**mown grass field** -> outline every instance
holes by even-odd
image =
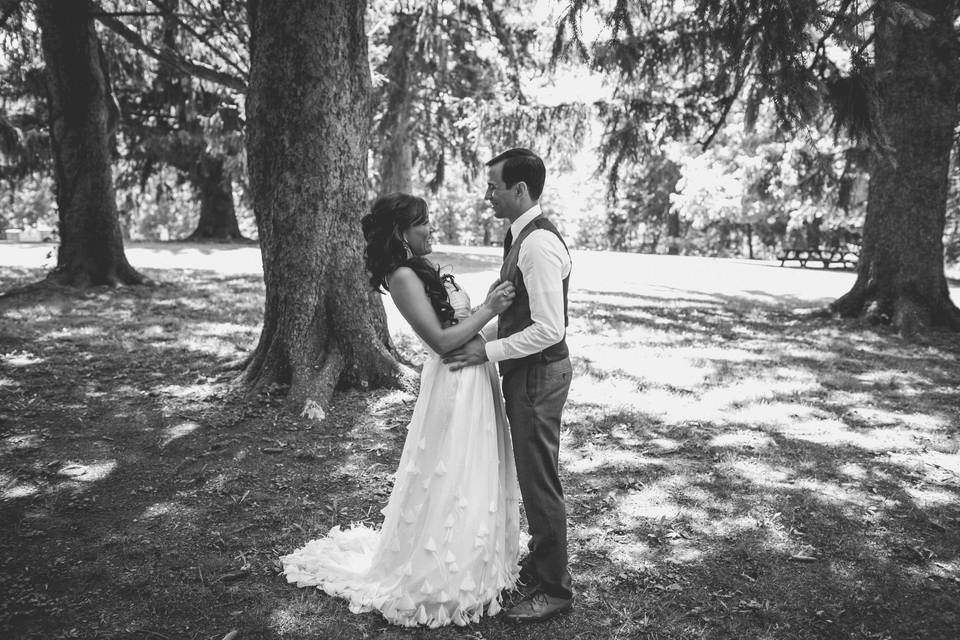
[[[378,520],[398,458],[414,396],[389,390],[339,392],[322,426],[283,412],[276,397],[238,397],[219,367],[255,346],[264,294],[257,248],[165,244],[130,246],[130,261],[159,283],[156,287],[95,290],[78,296],[50,295],[0,300],[0,638],[210,639],[310,638],[759,639],[951,639],[960,637],[960,336],[934,332],[909,343],[884,329],[802,315],[847,290],[853,273],[780,267],[767,262],[575,252],[569,337],[576,373],[565,417],[561,462],[569,511],[572,564],[578,595],[574,613],[540,625],[518,627],[495,617],[473,627],[432,630],[392,629],[377,614],[352,615],[339,600],[288,585],[278,573],[276,558],[336,524]],[[485,292],[498,264],[497,250],[442,247],[436,260],[452,269],[475,298]],[[49,260],[42,245],[0,245],[0,291],[40,278]],[[387,305],[396,343],[415,359],[417,342]]]

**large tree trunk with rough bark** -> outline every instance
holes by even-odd
[[[960,330],[960,312],[950,299],[944,271],[943,244],[950,153],[957,120],[958,67],[953,3],[949,0],[913,0],[903,3],[920,12],[908,18],[880,13],[875,23],[876,78],[879,98],[878,119],[887,146],[872,153],[868,202],[857,279],[851,291],[830,305],[842,315],[889,323],[906,335],[928,326],[940,326]]]
[[[377,129],[381,143],[380,174],[380,194],[398,191],[410,193],[412,185],[413,161],[413,150],[411,138],[413,93],[417,82],[417,74],[414,64],[417,29],[420,16],[419,12],[410,14],[397,11],[388,39],[391,50],[385,63],[386,79],[384,94],[386,110]]]
[[[129,265],[125,256],[115,202],[109,141],[115,122],[110,117],[113,101],[105,62],[87,3],[70,0],[38,0],[37,9],[46,73],[59,219],[60,244],[57,265],[47,281],[63,285],[82,287],[101,285],[142,284],[147,280]]]
[[[359,220],[367,209],[365,192],[370,123],[369,108],[371,90],[364,23],[365,3],[361,0],[328,1],[290,0],[280,3],[249,0],[251,73],[247,98],[247,145],[250,182],[259,232],[266,289],[264,321],[259,343],[247,364],[242,378],[249,387],[260,388],[274,383],[289,384],[288,406],[319,419],[335,386],[393,386],[401,383],[409,373],[399,362],[389,339],[382,302],[369,286],[362,259],[363,243]]]
[[[200,197],[200,216],[196,229],[185,239],[189,241],[239,241],[244,239],[240,231],[234,204],[232,179],[225,169],[225,161],[223,157],[202,153],[190,172],[190,178]]]

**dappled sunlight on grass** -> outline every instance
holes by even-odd
[[[42,442],[42,436],[37,433],[31,433],[22,433],[5,437],[0,445],[0,452],[7,453],[19,450],[23,450],[34,449],[40,446]]]
[[[866,406],[855,406],[849,410],[848,417],[858,422],[887,426],[902,426],[912,429],[917,432],[923,431],[936,432],[944,430],[951,426],[950,418],[943,414],[913,413],[908,414],[893,410]]]
[[[15,368],[38,364],[42,362],[42,359],[37,357],[29,352],[25,351],[18,351],[4,354],[0,354],[0,361],[2,361],[4,365]]]
[[[699,516],[706,515],[697,509],[683,506],[678,503],[674,496],[676,489],[668,480],[636,491],[632,491],[612,501],[611,507],[617,515],[616,520],[630,527],[635,527],[639,523],[647,521],[655,521],[659,519],[671,520],[681,518],[697,520]],[[683,479],[673,476],[668,479],[677,482]]]
[[[775,441],[767,434],[761,431],[739,429],[715,435],[709,440],[709,446],[723,448],[731,448],[740,447],[745,448],[758,449],[776,446]]]
[[[759,459],[747,459],[739,458],[726,463],[721,462],[717,464],[717,469],[725,474],[745,480],[755,486],[773,489],[785,489],[793,480],[794,470],[783,466],[777,466]]]
[[[751,375],[745,377],[728,376],[713,380],[713,385],[700,394],[700,402],[705,407],[714,407],[720,410],[741,408],[749,402],[774,401],[780,398],[798,398],[801,394],[819,391],[821,387],[814,374],[801,370],[790,370],[777,367],[771,369],[762,378]],[[732,381],[730,377],[738,377]]]
[[[818,501],[843,509],[848,516],[856,517],[862,512],[862,508],[870,499],[870,493],[856,485],[816,479],[809,478],[800,478],[795,481],[796,489],[815,495]]]
[[[86,482],[96,482],[104,479],[112,473],[117,466],[117,460],[106,460],[108,461],[83,463],[70,462],[66,464],[58,470],[57,474],[75,481]]]
[[[638,383],[655,383],[674,386],[702,384],[717,374],[716,364],[698,358],[685,358],[683,354],[672,355],[659,350],[646,352],[642,349],[624,348],[624,344],[607,347],[592,346],[588,351],[589,356],[584,355],[584,360],[589,363],[602,362],[604,370],[613,375],[624,374],[634,377]]]
[[[0,496],[4,499],[10,499],[25,498],[33,495],[37,493],[39,488],[36,484],[20,481],[13,473],[0,472]]]
[[[173,441],[192,433],[201,428],[201,425],[193,421],[184,421],[162,429],[162,440],[159,446],[163,447],[169,444]]]
[[[157,385],[152,388],[155,393],[160,393],[169,398],[186,399],[200,399],[209,397],[212,394],[210,386],[206,380],[200,380],[196,384],[176,385]]]
[[[955,505],[958,498],[957,492],[940,489],[905,487],[904,490],[906,494],[910,496],[918,508],[929,508],[941,506]]]
[[[628,406],[632,404],[637,393],[637,384],[635,380],[619,377],[599,377],[590,375],[579,379],[582,383],[575,387],[571,387],[569,398],[572,402],[590,403],[595,400],[602,400],[605,406]]]
[[[139,515],[137,519],[147,520],[174,517],[188,519],[196,510],[185,508],[181,503],[170,501],[149,504]]]
[[[914,433],[908,430],[885,427],[851,430],[843,420],[832,418],[815,418],[796,420],[775,429],[778,433],[795,439],[823,445],[852,445],[867,451],[885,451],[893,449],[908,449],[915,446]]]
[[[613,448],[604,448],[590,444],[578,448],[565,456],[563,461],[564,467],[575,473],[584,473],[595,472],[604,470],[629,471],[651,466],[665,467],[670,463],[665,460]]]

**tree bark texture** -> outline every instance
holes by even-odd
[[[288,405],[314,415],[312,408],[325,407],[335,386],[392,386],[405,378],[389,339],[384,309],[378,294],[371,292],[362,260],[363,242],[359,221],[367,208],[365,191],[370,123],[370,86],[363,0],[291,0],[280,3],[249,1],[251,71],[247,101],[247,144],[250,181],[261,245],[266,293],[264,320],[259,343],[246,366],[242,380],[254,389],[274,383],[289,384]]]
[[[411,140],[413,95],[417,81],[414,61],[418,25],[420,13],[409,14],[397,12],[389,33],[388,39],[391,49],[385,64],[386,82],[382,93],[387,106],[378,128],[378,137],[381,142],[380,175],[380,193],[400,192],[411,193],[413,166],[413,149]]]
[[[889,323],[906,336],[926,326],[941,326],[960,331],[960,313],[951,300],[944,272],[943,241],[947,197],[949,160],[957,118],[958,63],[954,27],[954,3],[949,0],[911,0],[904,4],[919,12],[919,19],[905,19],[902,14],[880,14],[875,22],[875,55],[879,100],[877,112],[886,146],[871,153],[869,193],[857,279],[851,291],[830,305],[843,316]]]
[[[57,266],[48,277],[49,281],[64,285],[82,287],[102,285],[141,284],[147,280],[129,265],[125,256],[115,200],[109,141],[115,122],[111,121],[110,108],[113,104],[105,62],[87,3],[70,0],[38,0],[37,9],[47,81],[51,137],[59,214],[60,243]]]

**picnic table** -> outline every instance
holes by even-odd
[[[843,247],[830,249],[808,249],[790,248],[786,249],[776,258],[780,260],[780,266],[784,266],[786,262],[799,262],[801,267],[806,268],[808,261],[820,262],[826,270],[833,264],[840,264],[844,268],[857,266],[860,251],[850,247]]]

